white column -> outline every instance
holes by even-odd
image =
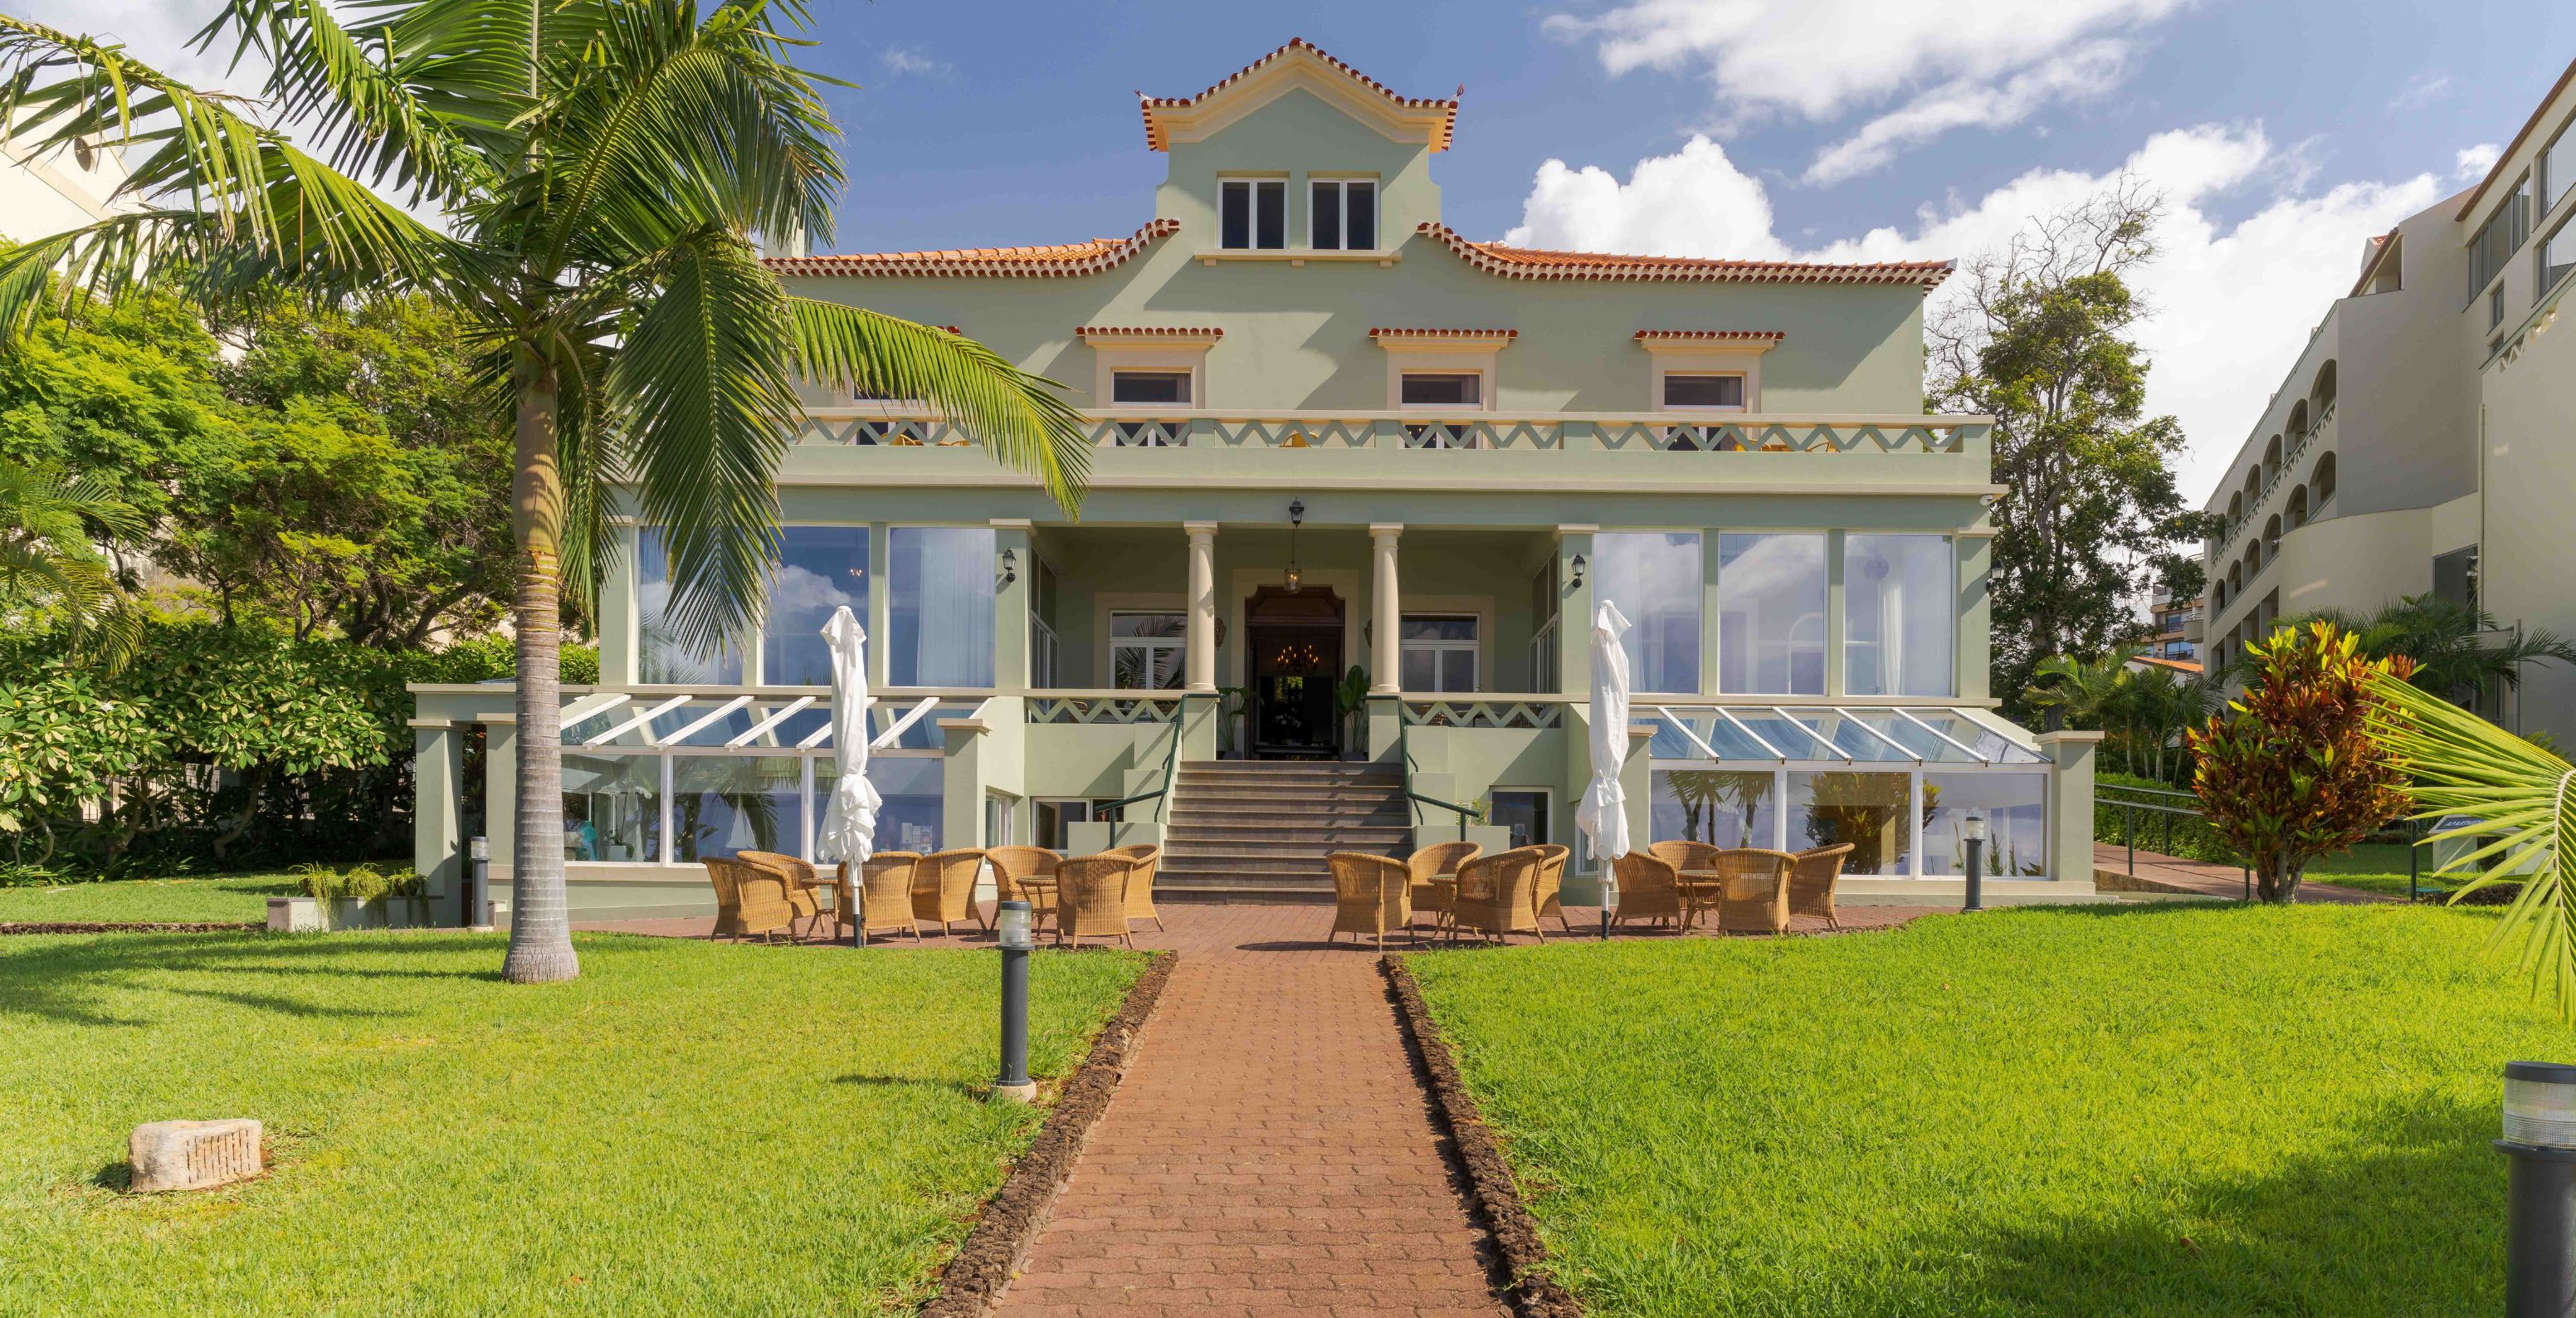
[[[1213,522],[1184,522],[1183,528],[1189,537],[1185,669],[1186,690],[1211,694],[1217,690],[1215,648],[1216,598],[1213,544],[1218,525]]]
[[[1400,599],[1397,566],[1401,524],[1372,524],[1369,529],[1374,547],[1372,618],[1372,694],[1394,694],[1399,692],[1400,644]]]

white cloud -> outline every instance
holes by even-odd
[[[1779,114],[1822,122],[1896,101],[1912,88],[1935,86],[1821,155],[1810,171],[1812,181],[1834,181],[1876,167],[1901,149],[1960,126],[1999,127],[2021,122],[2045,104],[2098,95],[2127,75],[2139,31],[2185,7],[2192,0],[1981,0],[1974,4],[1928,4],[1915,0],[1630,0],[1599,18],[1552,15],[1543,26],[1563,39],[1594,41],[1603,67],[1615,76],[1643,67],[1669,72],[1703,66],[1728,124]]]
[[[2482,143],[2456,151],[2454,177],[2463,182],[2473,182],[2483,178],[2501,157],[2501,147],[2494,143]]]
[[[951,71],[951,66],[945,62],[934,59],[922,48],[888,47],[880,53],[880,63],[890,77],[912,76],[941,77]]]
[[[1903,150],[1961,126],[2003,127],[2018,124],[2051,103],[2101,96],[2126,79],[2131,65],[2127,43],[2096,40],[1995,85],[1962,78],[1932,90],[1896,110],[1867,122],[1853,135],[1821,150],[1804,175],[1807,183],[1829,185],[1884,168]]]
[[[2211,124],[2154,135],[2120,167],[2166,197],[2160,256],[2135,282],[2154,314],[2138,333],[2153,362],[2147,406],[2180,417],[2191,447],[2183,465],[2184,490],[2195,499],[2215,482],[2332,300],[2349,292],[2366,239],[2436,202],[2446,189],[2432,173],[2390,182],[2351,182],[2313,191],[2299,162],[2255,126]],[[1719,145],[1697,137],[1675,154],[1639,162],[1624,185],[1599,167],[1574,168],[1553,159],[1541,167],[1508,243],[1647,254],[1860,261],[1972,257],[1998,247],[2036,218],[2053,214],[2100,192],[2122,171],[2031,170],[1976,200],[1921,208],[1910,225],[1883,227],[1807,249],[1794,249],[1771,232],[1771,207],[1762,183],[1739,170]],[[2214,201],[2257,187],[2269,192],[2250,215],[2230,225],[2211,217]],[[1935,299],[1964,293],[1964,280],[1952,280]]]
[[[2447,74],[2428,71],[2412,77],[2387,104],[2391,111],[2406,111],[2424,107],[2447,97],[2452,86],[2452,78]]]

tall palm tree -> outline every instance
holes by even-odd
[[[2372,657],[2403,655],[2415,663],[2411,684],[2466,708],[2491,691],[2517,689],[2524,666],[2541,661],[2576,665],[2576,644],[2546,629],[2524,632],[2504,628],[2492,613],[2428,594],[2404,597],[2360,617],[2338,610],[2323,610],[2282,625],[2301,625],[2311,621],[2330,621],[2358,636],[2361,650]]]
[[[133,540],[146,532],[146,518],[91,478],[0,459],[0,618],[12,622],[47,622],[59,625],[75,648],[92,651],[111,666],[119,666],[132,654],[140,639],[142,620],[94,536]]]
[[[689,647],[711,652],[755,618],[778,545],[773,477],[799,411],[798,386],[922,399],[975,432],[997,459],[1033,475],[1068,510],[1076,502],[1088,449],[1053,388],[966,339],[859,308],[792,296],[758,258],[754,237],[828,236],[842,175],[816,76],[790,59],[811,21],[805,1],[571,0],[228,0],[197,44],[270,66],[260,102],[191,87],[101,41],[0,16],[0,118],[38,149],[75,142],[132,145],[139,160],[120,193],[137,208],[0,256],[0,327],[22,328],[56,269],[67,288],[114,296],[152,285],[176,288],[217,313],[278,292],[321,300],[416,289],[453,308],[479,349],[497,420],[516,435],[518,754],[509,979],[546,982],[578,974],[563,907],[558,666],[561,590],[588,590],[606,549],[612,507],[662,527],[674,586],[672,629]],[[419,222],[405,206],[443,214],[445,229]]]

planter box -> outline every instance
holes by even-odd
[[[334,898],[326,902],[308,897],[268,898],[268,929],[281,932],[315,932],[352,929],[429,927],[433,924],[428,897],[389,897],[370,901],[351,898]]]

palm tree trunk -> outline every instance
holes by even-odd
[[[521,551],[515,608],[516,722],[515,826],[513,831],[511,932],[504,972],[512,983],[543,983],[575,979],[580,969],[568,932],[561,818],[560,688],[560,539],[565,508],[556,431],[559,380],[551,363],[524,349],[518,385],[514,514]]]

